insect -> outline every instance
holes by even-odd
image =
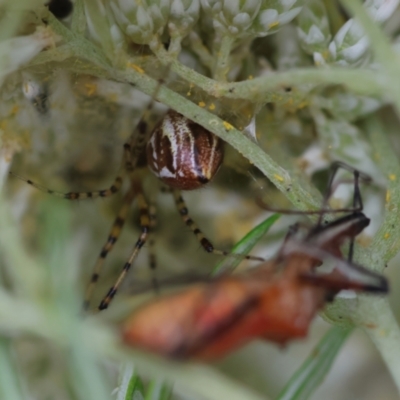
[[[306,336],[311,322],[319,310],[342,289],[350,289],[367,292],[384,293],[388,292],[388,284],[385,278],[352,262],[354,239],[371,222],[362,212],[363,205],[359,189],[359,180],[367,177],[354,169],[354,194],[353,207],[344,215],[325,225],[321,222],[328,198],[332,190],[333,175],[339,167],[349,168],[339,163],[333,166],[333,173],[318,222],[309,229],[296,225],[290,230],[277,256],[253,269],[240,275],[222,276],[211,282],[199,284],[181,292],[157,299],[142,306],[122,324],[122,339],[126,344],[146,349],[168,357],[181,359],[192,358],[206,360],[214,359],[222,356],[255,338],[261,338],[282,344],[294,339]],[[332,261],[334,267],[331,273],[320,274],[317,270],[324,260]],[[342,257],[340,247],[347,240],[351,240],[348,260]]]
[[[151,99],[136,127],[123,147],[123,155],[120,170],[112,185],[108,189],[86,192],[77,192],[61,193],[46,188],[30,180],[26,180],[13,173],[10,174],[45,192],[68,200],[91,199],[99,197],[109,197],[121,189],[125,180],[129,183],[129,187],[125,193],[121,207],[94,266],[90,282],[87,288],[84,301],[84,308],[88,309],[94,288],[99,278],[104,261],[118,239],[134,199],[136,198],[139,210],[139,223],[141,232],[118,278],[98,306],[99,310],[106,309],[114,297],[142,247],[146,243],[149,233],[155,224],[155,207],[150,204],[143,190],[144,172],[151,170],[167,188],[174,198],[177,209],[183,221],[190,229],[206,252],[225,256],[231,254],[226,251],[216,249],[213,245],[204,235],[190,216],[188,209],[181,194],[181,190],[193,190],[203,187],[214,178],[223,161],[224,149],[222,140],[199,125],[173,110],[169,110],[164,117],[153,130],[149,129],[149,122],[155,99],[162,84],[160,80]],[[150,266],[153,271],[156,266],[155,260],[151,253],[150,258]],[[264,261],[261,257],[245,256],[244,258],[253,260]]]

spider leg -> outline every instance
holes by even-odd
[[[138,163],[147,143],[148,137],[151,132],[149,129],[150,121],[156,98],[164,82],[164,79],[159,79],[151,100],[148,104],[134,130],[130,136],[128,140],[124,145],[125,167],[127,171],[132,171]]]
[[[114,285],[110,288],[108,292],[101,302],[98,308],[100,310],[106,309],[109,305],[126,276],[138,254],[140,250],[146,242],[148,235],[149,229],[151,224],[150,222],[149,207],[147,202],[141,190],[137,194],[139,210],[140,214],[140,225],[141,233],[138,239],[135,244],[134,248],[128,260],[123,267],[121,272]]]
[[[151,100],[144,111],[138,123],[128,139],[124,144],[123,168],[130,173],[133,179],[135,179],[133,175],[137,168],[141,166],[140,164],[148,138],[150,132],[149,127],[149,123],[156,97],[162,85],[163,80],[159,80]],[[122,271],[116,283],[109,291],[106,296],[101,302],[99,306],[99,310],[106,309],[112,300],[130,268],[139,251],[145,242],[149,231],[155,224],[155,209],[154,205],[149,207],[145,199],[139,184],[135,184],[135,192],[138,188],[138,199],[140,214],[140,225],[142,232],[128,261],[124,266]],[[99,257],[95,266],[95,270],[98,265],[101,267],[105,257],[112,247],[113,243],[109,245],[109,250],[105,249],[109,242],[108,240]],[[156,263],[153,249],[154,245],[154,241],[150,239],[150,268],[154,271],[156,267]],[[97,280],[98,276],[94,273],[92,277]],[[88,305],[85,297],[85,305],[87,308]],[[89,285],[88,290],[92,290]],[[130,206],[133,196],[129,203]],[[117,224],[118,216],[115,222]]]
[[[117,176],[111,186],[108,188],[100,190],[83,192],[72,192],[64,193],[47,188],[29,179],[26,179],[12,172],[10,174],[43,192],[62,198],[70,200],[77,200],[102,197],[108,197],[120,190],[123,180],[123,176],[125,171],[133,172],[135,169],[143,153],[147,141],[147,137],[150,132],[148,128],[151,114],[154,106],[155,101],[151,100],[145,110],[136,127],[133,131],[128,140],[123,146],[123,156],[122,163]],[[152,98],[155,99],[164,81],[160,79],[156,87]]]
[[[156,207],[154,203],[150,203],[149,208],[150,227],[149,232],[148,246],[149,256],[149,267],[151,271],[152,275],[152,285],[155,291],[158,292],[159,287],[156,275],[157,261],[155,252],[155,248],[154,229],[157,224],[157,217],[156,213],[157,211]]]
[[[108,236],[107,240],[103,246],[99,256],[97,259],[92,271],[91,279],[86,289],[83,307],[86,311],[89,307],[91,298],[95,287],[98,280],[105,260],[109,252],[111,252],[113,248],[119,237],[124,225],[131,206],[132,202],[134,198],[134,192],[131,188],[131,190],[125,194],[122,205],[115,219]]]
[[[123,180],[122,174],[118,174],[111,186],[109,188],[95,191],[77,192],[69,192],[65,193],[52,190],[45,187],[29,179],[26,179],[10,171],[9,174],[23,181],[41,191],[52,195],[58,197],[63,198],[69,200],[79,200],[93,198],[104,197],[108,197],[112,195],[117,192],[121,188]]]
[[[253,260],[260,261],[266,261],[262,258],[249,255],[244,255],[231,253],[227,251],[221,250],[214,248],[213,244],[209,241],[198,227],[196,223],[190,218],[187,206],[181,195],[181,192],[177,190],[172,190],[172,194],[174,198],[177,209],[181,217],[186,225],[190,228],[205,251],[209,253],[226,256],[232,256],[243,257],[243,259]]]

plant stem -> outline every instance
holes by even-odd
[[[288,87],[294,87],[307,84],[318,85],[327,85],[338,84],[345,85],[348,90],[356,94],[372,96],[381,96],[385,93],[386,89],[382,81],[376,73],[370,70],[364,69],[349,69],[332,67],[329,69],[301,68],[294,70],[282,72],[272,73],[265,76],[236,83],[219,83],[213,86],[215,90],[210,93],[217,97],[222,97],[242,99],[246,99],[251,98],[257,101],[269,101],[271,95],[270,91],[283,90]],[[277,93],[274,93],[275,98]]]
[[[220,47],[217,53],[216,61],[213,75],[217,82],[225,82],[227,74],[229,71],[229,59],[234,40],[231,36],[225,35],[222,39]]]
[[[395,317],[392,312],[387,298],[377,298],[370,296],[363,296],[360,300],[357,313],[360,317],[359,325],[366,333],[375,345],[384,361],[400,393],[400,330]]]
[[[0,393],[2,399],[13,400],[22,400],[24,397],[22,393],[20,382],[18,380],[19,375],[16,369],[13,357],[11,345],[11,341],[3,337],[0,340],[0,368],[1,372],[0,377]]]
[[[192,31],[189,35],[189,39],[191,43],[191,48],[194,53],[198,56],[202,64],[207,67],[211,70],[212,68],[213,58],[210,53],[208,49],[203,43],[198,34],[196,31]]]
[[[400,245],[398,223],[400,219],[400,187],[399,183],[400,177],[400,164],[390,139],[389,129],[396,129],[389,125],[386,127],[377,116],[373,116],[366,119],[364,123],[364,129],[367,133],[371,142],[371,146],[374,150],[374,157],[376,163],[387,180],[385,212],[385,218],[373,240],[371,247],[372,251],[370,257],[364,261],[369,262],[374,270],[382,273],[386,265],[400,250]]]
[[[398,182],[400,175],[400,165],[392,146],[388,139],[388,132],[376,115],[365,120],[365,129],[369,135],[377,164],[388,179],[386,211],[384,220],[369,248],[357,253],[357,261],[362,265],[366,265],[369,269],[381,273],[384,269],[386,264],[400,249],[398,222],[400,215],[399,205],[400,201],[400,188]],[[374,343],[385,362],[400,392],[400,333],[400,329],[392,312],[387,298],[361,295],[351,300],[338,299],[325,310],[325,316],[331,323],[346,323],[346,326],[358,326],[362,328]]]

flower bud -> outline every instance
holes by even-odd
[[[364,6],[367,10],[369,14],[372,19],[378,22],[383,22],[391,17],[398,6],[400,2],[400,0],[368,0],[364,2]]]
[[[350,19],[342,26],[335,36],[329,47],[330,56],[334,63],[344,66],[357,66],[365,62],[368,57],[367,51],[368,47],[368,40],[364,32],[358,23],[354,19]]]
[[[110,5],[117,22],[124,33],[132,39],[135,43],[142,44],[148,44],[155,35],[161,35],[168,21],[170,9],[170,0],[153,0],[149,1],[143,0],[137,2],[134,0],[111,0]]]
[[[102,1],[85,0],[84,4],[85,10],[85,14],[90,38],[101,45],[109,58],[114,60],[115,52],[115,48],[121,47],[123,42],[123,36],[117,24],[113,18],[108,5],[101,2]]]
[[[298,22],[298,26],[297,30],[299,39],[302,47],[308,54],[313,54],[317,52],[323,53],[327,50],[331,37],[328,18],[326,9],[323,3],[318,0],[312,0],[304,6],[297,20]]]
[[[261,5],[261,0],[226,0],[222,1],[210,0],[201,0],[202,7],[207,15],[212,18],[214,27],[217,31],[224,35],[228,34],[239,38],[248,36],[248,30],[257,16]]]
[[[199,12],[200,6],[199,0],[172,0],[168,25],[169,30],[171,37],[185,37],[197,21],[199,16]]]
[[[251,28],[251,31],[254,36],[261,37],[271,34],[279,30],[281,26],[290,22],[299,14],[302,9],[303,0],[263,0],[260,10]]]

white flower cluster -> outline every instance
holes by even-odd
[[[236,39],[252,37],[262,37],[277,31],[280,27],[294,19],[301,12],[303,0],[150,0],[143,0],[139,1],[131,0],[110,0],[109,5],[119,27],[133,42],[140,44],[149,44],[155,35],[161,36],[166,29],[171,37],[185,37],[193,27],[200,15],[200,7],[211,21],[216,32],[223,35],[229,35]]]
[[[109,5],[119,27],[134,43],[141,44],[149,44],[155,36],[161,36],[166,29],[171,37],[185,37],[199,18],[200,5],[199,0],[142,0],[139,2],[132,0],[110,0]]]
[[[304,7],[298,18],[298,34],[302,47],[308,54],[312,54],[316,65],[334,64],[344,66],[358,66],[367,63],[370,59],[368,51],[368,41],[363,31],[359,25],[354,19],[350,19],[345,23],[341,27],[336,33],[333,38],[333,40],[328,21],[327,12],[323,3],[318,0],[310,0]],[[381,23],[386,21],[393,13],[399,4],[399,0],[369,0],[364,3],[364,6],[372,18],[376,21]]]

